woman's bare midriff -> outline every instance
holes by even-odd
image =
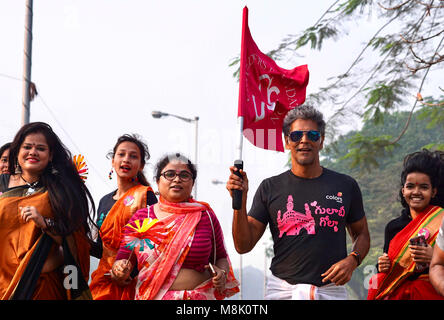
[[[191,290],[195,288],[202,283],[211,278],[211,276],[208,270],[206,270],[203,272],[199,272],[193,269],[189,269],[185,268],[180,270],[175,280],[169,290],[179,291],[180,290]]]

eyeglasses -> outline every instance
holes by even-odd
[[[169,181],[173,181],[177,175],[181,181],[186,182],[192,179],[193,177],[193,176],[190,172],[183,170],[185,171],[176,172],[178,171],[172,170],[168,170],[160,174],[167,180]]]
[[[316,142],[320,139],[321,135],[319,131],[311,130],[307,131],[303,131],[297,130],[295,131],[294,131],[289,134],[289,138],[294,142],[299,142],[302,138],[305,132],[306,136],[307,134],[308,139],[314,142]]]

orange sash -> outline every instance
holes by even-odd
[[[45,217],[53,217],[52,210],[50,204],[48,192],[42,189],[37,190],[31,195],[25,196],[26,188],[15,188],[4,193],[0,197],[0,299],[10,299],[25,270],[43,232],[32,222],[23,222],[19,215],[19,207],[33,206]],[[63,285],[63,276],[58,269],[50,272],[41,274],[38,280],[33,297],[33,299],[67,299],[67,293]],[[84,234],[77,232],[72,236],[67,237],[71,249],[81,269],[82,274],[85,275],[87,282],[89,274],[89,245]]]
[[[388,296],[406,280],[410,276],[415,272],[416,265],[411,257],[409,247],[409,239],[413,238],[423,229],[427,229],[430,234],[427,243],[433,246],[437,237],[444,213],[444,209],[437,206],[428,206],[421,214],[414,219],[390,241],[388,255],[392,264],[390,270],[386,273],[377,273],[371,280],[368,299],[383,299]],[[421,278],[428,281],[428,275],[426,278]]]
[[[99,231],[103,245],[103,255],[99,262],[98,268],[92,273],[90,287],[91,292],[95,300],[126,300],[133,299],[136,280],[135,278],[128,286],[120,286],[113,282],[108,274],[112,267],[118,250],[120,246],[121,234],[123,228],[135,212],[140,209],[146,207],[147,203],[147,192],[152,191],[152,187],[144,186],[139,184],[128,190],[113,206],[107,215]]]

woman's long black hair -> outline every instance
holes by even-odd
[[[18,153],[23,142],[28,134],[40,133],[44,135],[46,139],[52,159],[44,170],[40,177],[40,183],[48,190],[49,198],[55,221],[54,233],[61,236],[66,236],[83,228],[90,240],[91,234],[90,224],[93,224],[95,209],[93,198],[85,184],[80,177],[76,168],[73,162],[71,153],[64,145],[53,131],[50,125],[42,122],[33,122],[23,126],[17,133],[10,147],[9,160],[9,173],[14,174],[18,165]]]
[[[423,150],[407,155],[404,160],[404,166],[401,175],[401,188],[399,192],[400,202],[405,209],[409,207],[402,194],[402,188],[406,181],[407,175],[414,172],[422,173],[428,175],[430,179],[432,187],[437,189],[436,195],[431,200],[429,204],[444,207],[444,151],[430,151],[424,148]]]

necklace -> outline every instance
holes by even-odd
[[[39,180],[36,181],[32,183],[28,182],[22,175],[20,175],[21,179],[27,184],[28,188],[27,193],[26,191],[26,195],[30,195],[35,192],[35,188],[39,182]]]

